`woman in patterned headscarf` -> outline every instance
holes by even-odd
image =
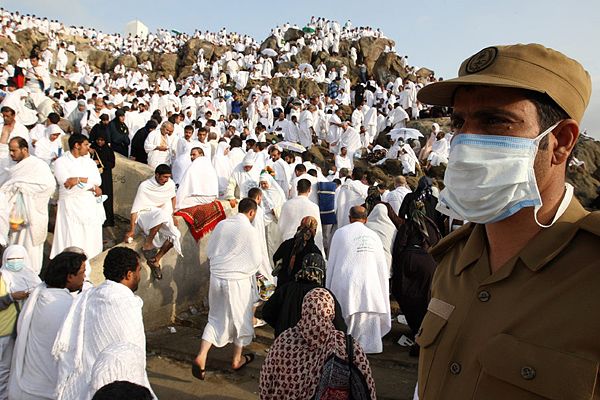
[[[273,256],[273,260],[276,266],[273,275],[276,275],[278,279],[278,285],[282,285],[293,280],[297,272],[301,269],[302,261],[305,255],[312,253],[323,255],[316,245],[314,239],[318,225],[317,220],[313,217],[307,216],[302,219],[300,224],[294,237],[287,240],[282,243]],[[278,263],[282,263],[278,269]]]
[[[262,318],[274,328],[275,338],[287,329],[293,327],[301,319],[302,303],[304,298],[307,293],[316,288],[322,288],[325,282],[326,266],[325,260],[320,254],[310,253],[303,258],[301,270],[295,276],[294,280],[283,285],[279,284],[273,294],[265,304],[262,310]],[[335,304],[335,317],[333,322],[336,329],[345,332],[347,329],[340,306],[334,296]]]
[[[330,292],[322,288],[318,288],[310,291],[303,299],[301,319],[295,326],[282,333],[275,341],[269,352],[261,370],[259,389],[260,400],[280,399],[295,400],[313,398],[321,377],[323,366],[331,356],[336,356],[344,360],[348,360],[346,345],[345,333],[335,329],[333,322],[335,311],[334,300]],[[354,356],[354,364],[364,377],[369,390],[371,399],[376,399],[375,387],[367,357],[356,340],[353,345]]]

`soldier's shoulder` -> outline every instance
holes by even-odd
[[[586,215],[581,221],[580,225],[580,229],[584,230],[600,238],[600,211],[595,211]]]
[[[430,250],[431,255],[437,260],[443,257],[446,253],[450,251],[458,244],[466,241],[471,234],[473,230],[476,225],[472,223],[467,223],[460,228],[452,232],[448,235],[443,238],[432,248]]]

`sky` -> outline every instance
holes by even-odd
[[[349,18],[354,26],[369,26],[381,29],[386,36],[394,40],[398,54],[408,55],[409,65],[429,68],[445,79],[455,77],[461,62],[479,50],[492,45],[536,42],[555,49],[579,61],[592,76],[593,95],[581,126],[600,140],[600,54],[597,49],[600,38],[600,1],[596,0],[431,0],[424,2],[397,0],[366,1],[362,0],[314,0],[288,1],[244,0],[212,1],[173,0],[157,2],[104,0],[100,2],[87,0],[3,0],[2,5],[5,9],[57,19],[68,25],[89,26],[107,32],[122,32],[126,23],[135,19],[142,21],[153,31],[158,27],[193,33],[195,29],[217,31],[224,26],[227,30],[251,35],[260,42],[268,36],[271,28],[286,22],[303,26],[314,15],[338,20],[342,24]]]

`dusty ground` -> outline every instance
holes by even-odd
[[[179,321],[180,325],[175,325],[176,332],[171,334],[167,327],[147,333],[148,367],[150,381],[159,398],[183,400],[192,399],[258,399],[257,393],[260,370],[273,339],[272,330],[268,327],[257,328],[255,341],[245,350],[256,354],[256,360],[238,373],[230,370],[231,345],[221,349],[215,348],[211,349],[207,365],[207,377],[205,381],[196,380],[190,373],[191,363],[198,350],[203,327],[206,322],[206,315],[188,315]],[[394,343],[402,333],[409,331],[407,326],[394,322],[392,330],[384,339],[384,353],[376,355],[369,355],[369,359],[377,389],[377,398],[381,400],[404,399],[412,399],[417,373],[417,359],[409,357],[406,349]]]

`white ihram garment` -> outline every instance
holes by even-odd
[[[372,210],[368,217],[367,227],[378,234],[384,248],[386,261],[389,269],[389,276],[391,278],[393,245],[397,234],[397,229],[388,215],[388,208],[383,204],[378,204]]]
[[[43,282],[31,293],[20,314],[17,326],[18,335],[15,343],[9,387],[9,400],[16,400],[53,399],[57,381],[57,373],[58,363],[51,354],[51,350],[59,330],[73,302],[74,298],[67,289],[48,288]]]
[[[378,353],[383,352],[382,337],[390,331],[391,327],[388,280],[389,272],[384,254],[383,246],[377,234],[360,222],[355,222],[336,230],[332,240],[325,286],[332,291],[340,304],[344,318],[348,326],[348,332],[359,342],[366,353]]]
[[[54,172],[59,188],[59,196],[57,214],[52,248],[50,258],[63,251],[66,247],[75,246],[82,248],[89,260],[102,252],[103,245],[102,236],[102,225],[105,220],[105,213],[102,203],[98,203],[96,196],[89,190],[94,186],[100,186],[101,178],[96,163],[86,156],[75,157],[68,152],[54,162]],[[66,180],[73,177],[88,178],[88,182],[83,184],[83,189],[77,185],[68,190],[64,186]]]
[[[388,194],[386,200],[390,205],[396,214],[397,216],[405,196],[409,193],[412,193],[411,189],[403,186],[399,186]]]
[[[9,171],[9,179],[2,186],[1,191],[6,194],[8,212],[14,207],[20,192],[24,201],[27,223],[19,234],[14,236],[16,243],[23,245],[27,250],[31,262],[31,266],[38,274],[41,270],[43,257],[43,247],[47,236],[48,218],[48,203],[56,187],[56,182],[50,169],[44,161],[34,156],[29,156],[13,166]]]
[[[349,222],[349,212],[352,207],[363,204],[368,194],[368,186],[359,181],[348,179],[340,186],[336,200],[336,213],[338,229],[348,224]]]
[[[205,156],[201,156],[194,160],[183,176],[177,191],[177,196],[176,209],[178,210],[202,204],[210,203],[216,199],[218,195],[219,183],[217,174],[209,157]]]
[[[283,205],[279,222],[279,227],[283,241],[293,238],[302,219],[307,216],[312,216],[317,220],[318,224],[314,242],[324,255],[325,253],[323,243],[323,234],[319,207],[311,201],[308,197],[301,195],[286,201]]]
[[[92,378],[93,366],[103,351],[116,343],[130,343],[138,347],[142,353],[145,361],[146,341],[142,313],[143,301],[123,284],[108,280],[97,287],[85,291],[78,296],[70,309],[54,343],[52,354],[58,361],[58,377],[55,399],[60,400],[90,400],[89,394]],[[151,388],[148,379],[144,376],[144,386]]]
[[[251,342],[254,334],[253,323],[253,305],[258,299],[255,275],[262,260],[259,243],[255,229],[245,215],[238,214],[219,223],[210,237],[207,250],[210,268],[209,307],[208,322],[204,330],[202,339],[207,341],[218,347],[222,347],[232,342],[237,346],[246,346]]]
[[[175,196],[175,183],[170,179],[163,185],[158,184],[154,176],[142,182],[138,188],[132,207],[131,213],[137,213],[137,225],[142,231],[147,236],[152,228],[162,224],[160,229],[153,239],[153,246],[159,248],[168,240],[172,243],[176,252],[182,256],[180,240],[181,234],[177,227],[173,224],[173,211],[172,200]]]

